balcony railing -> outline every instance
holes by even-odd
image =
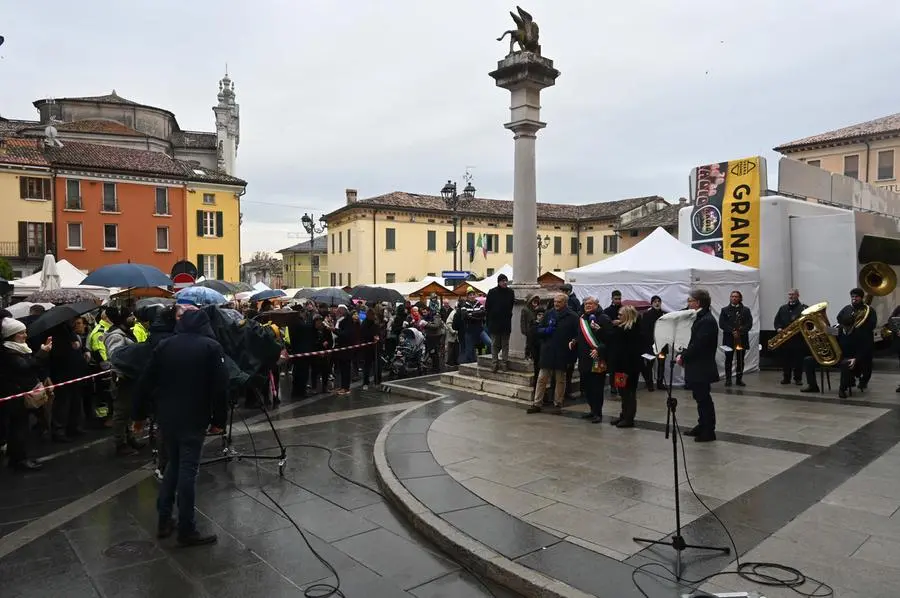
[[[82,198],[79,196],[71,196],[66,198],[65,209],[70,210],[82,210],[83,208]]]
[[[31,258],[42,259],[48,248],[41,246],[27,245],[14,241],[0,241],[0,257],[9,258]]]

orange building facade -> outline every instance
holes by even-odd
[[[186,245],[185,182],[167,178],[141,177],[63,170],[58,173],[55,182],[55,220],[58,258],[67,260],[80,269],[91,271],[104,265],[128,262],[152,265],[167,273],[176,262],[187,258]]]

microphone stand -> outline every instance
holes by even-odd
[[[671,546],[676,552],[676,565],[675,576],[678,581],[682,581],[682,552],[687,549],[705,550],[718,552],[728,555],[732,550],[728,547],[718,547],[702,545],[687,544],[682,534],[680,504],[678,452],[678,439],[680,435],[678,428],[676,412],[677,408],[677,399],[672,396],[674,369],[677,354],[673,354],[669,367],[669,376],[666,402],[667,410],[667,418],[664,437],[668,440],[671,432],[673,459],[673,469],[675,493],[675,511],[676,529],[670,538],[658,540],[634,537],[633,541],[646,544]]]

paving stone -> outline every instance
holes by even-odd
[[[140,598],[158,596],[165,596],[191,598],[205,598],[205,594],[199,586],[191,583],[168,559],[164,559],[136,565],[99,575],[94,578],[95,583],[105,598]],[[74,596],[67,592],[66,596]]]
[[[202,584],[208,594],[220,598],[245,598],[251,596],[265,596],[269,598],[302,598],[303,591],[266,563],[258,563],[203,579]]]
[[[316,498],[284,508],[294,521],[302,528],[308,530],[323,539],[330,542],[368,531],[377,528],[376,524],[362,517],[321,498]],[[291,525],[290,530],[296,531]]]
[[[381,528],[334,543],[336,547],[367,567],[383,576],[390,578],[404,589],[412,588],[457,569],[456,565],[447,560],[385,530]]]
[[[446,513],[441,517],[463,532],[510,559],[514,559],[559,542],[558,538],[550,535],[492,505],[484,505]]]
[[[413,453],[388,453],[387,459],[390,466],[398,478],[402,480],[406,479],[441,475],[445,474],[444,468],[440,466],[431,454],[427,452],[415,452]]]
[[[434,512],[439,514],[451,511],[485,504],[485,502],[465,488],[458,482],[449,476],[442,475],[431,477],[410,479],[403,482],[405,486],[417,499]]]

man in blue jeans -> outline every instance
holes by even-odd
[[[135,421],[144,421],[151,401],[155,402],[155,410],[168,458],[157,502],[159,517],[157,537],[164,538],[170,537],[177,527],[172,515],[177,495],[178,513],[178,543],[183,546],[195,546],[216,543],[217,537],[212,534],[203,534],[197,529],[194,515],[196,480],[207,426],[224,427],[226,422],[228,379],[223,350],[213,333],[207,314],[193,306],[178,306],[175,334],[161,342],[154,351],[148,367],[141,379],[137,395]]]

